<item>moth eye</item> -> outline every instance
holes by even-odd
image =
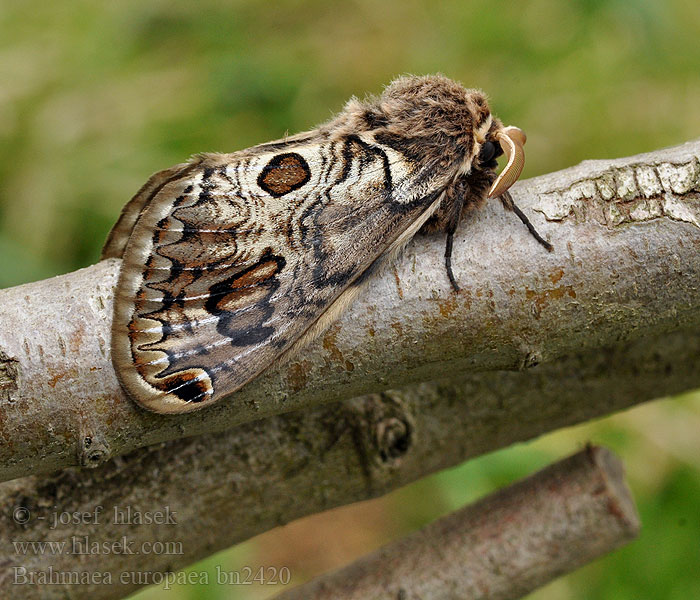
[[[479,157],[480,163],[487,163],[491,161],[496,155],[496,144],[490,141],[486,141],[482,146],[480,152]]]

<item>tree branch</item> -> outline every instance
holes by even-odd
[[[589,351],[527,371],[473,373],[460,383],[436,383],[357,398],[248,423],[222,433],[204,435],[140,449],[91,470],[67,469],[50,476],[33,476],[0,484],[0,546],[0,597],[45,600],[45,588],[29,585],[14,569],[22,567],[27,574],[74,574],[93,582],[80,586],[49,586],[56,594],[70,588],[70,599],[120,599],[141,586],[159,582],[163,572],[178,569],[222,549],[300,517],[383,494],[434,472],[495,449],[650,399],[700,384],[700,331],[693,338],[681,331],[602,350]],[[16,545],[34,540],[71,544],[86,537],[100,543],[127,540],[135,549],[158,541],[171,551],[147,554],[94,553],[79,556],[54,552],[21,552]],[[175,516],[175,524],[115,523],[114,514],[128,511],[154,514],[168,510]],[[101,517],[59,522],[57,515],[92,514],[101,506]],[[110,584],[90,579],[96,573],[110,576]]]
[[[618,459],[604,448],[593,446],[439,520],[345,567],[277,596],[278,600],[367,600],[419,598],[423,600],[461,600],[465,599],[516,600],[557,577],[570,572],[634,539],[638,535],[639,521],[630,493],[624,483],[622,466]]]
[[[514,217],[494,203],[459,226],[452,263],[463,290],[452,294],[443,266],[443,240],[436,236],[420,236],[393,270],[373,279],[365,293],[325,335],[288,362],[272,367],[252,384],[212,408],[190,415],[166,417],[141,411],[123,395],[110,364],[109,347],[112,301],[119,260],[106,261],[72,274],[0,292],[0,393],[3,401],[0,423],[0,474],[5,479],[75,465],[96,466],[115,456],[149,444],[222,429],[263,417],[403,385],[488,370],[519,369],[621,342],[682,330],[693,340],[700,320],[700,267],[697,254],[700,243],[700,141],[614,161],[589,161],[570,169],[523,182],[513,190],[515,199],[534,219],[538,229],[555,245],[555,252],[546,254]]]

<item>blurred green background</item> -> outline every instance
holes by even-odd
[[[376,93],[397,74],[440,72],[489,93],[492,109],[507,123],[519,124],[528,134],[526,177],[566,167],[584,159],[623,156],[683,142],[700,136],[700,3],[695,1],[537,0],[532,2],[393,0],[243,2],[208,0],[198,2],[125,0],[117,2],[0,0],[0,288],[64,273],[97,261],[101,245],[120,208],[151,174],[201,151],[232,151],[308,128],[330,117],[352,95]],[[191,567],[195,571],[234,570],[257,565],[289,566],[295,583],[343,563],[581,447],[588,440],[607,444],[623,457],[644,523],[639,541],[531,595],[531,599],[700,599],[700,395],[691,395],[650,404],[601,421],[568,430],[488,456],[434,476],[378,500],[337,510],[278,529]],[[141,599],[220,600],[264,598],[280,590],[267,586],[217,586],[146,590],[134,597]]]

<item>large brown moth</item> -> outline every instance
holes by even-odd
[[[462,213],[480,206],[488,197],[500,197],[506,207],[515,211],[539,242],[551,249],[513,203],[507,191],[523,170],[525,135],[516,127],[505,127],[490,112],[484,95],[441,76],[397,78],[378,99],[350,100],[339,115],[314,130],[229,154],[199,154],[186,163],[155,173],[124,208],[103,249],[103,258],[122,257],[112,328],[112,354],[115,371],[128,394],[143,407],[161,413],[183,413],[202,408],[241,388],[292,348],[305,342],[331,323],[357,293],[361,282],[411,239],[420,228],[447,232],[445,259],[449,281],[458,289],[451,267],[452,237]],[[509,161],[496,177],[496,158],[504,152]]]

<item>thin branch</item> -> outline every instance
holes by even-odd
[[[287,363],[277,365],[226,401],[193,415],[166,417],[144,412],[125,397],[116,380],[109,357],[111,307],[119,260],[106,261],[72,274],[0,292],[0,394],[3,400],[0,424],[0,475],[5,479],[76,465],[96,466],[113,457],[153,443],[229,428],[255,419],[418,382],[488,370],[519,369],[584,351],[678,330],[692,336],[700,321],[700,211],[698,202],[700,141],[673,148],[613,161],[589,161],[571,169],[526,181],[513,189],[516,200],[556,249],[545,253],[518,220],[495,202],[458,228],[453,264],[462,292],[453,293],[443,267],[443,240],[438,236],[419,236],[393,270],[373,279],[365,293],[325,335]]]
[[[580,452],[450,515],[341,569],[277,596],[278,600],[379,600],[419,598],[423,600],[516,600],[557,577],[570,572],[634,539],[638,535],[639,521],[630,493],[624,483],[622,466],[618,459],[604,448],[594,447]]]

